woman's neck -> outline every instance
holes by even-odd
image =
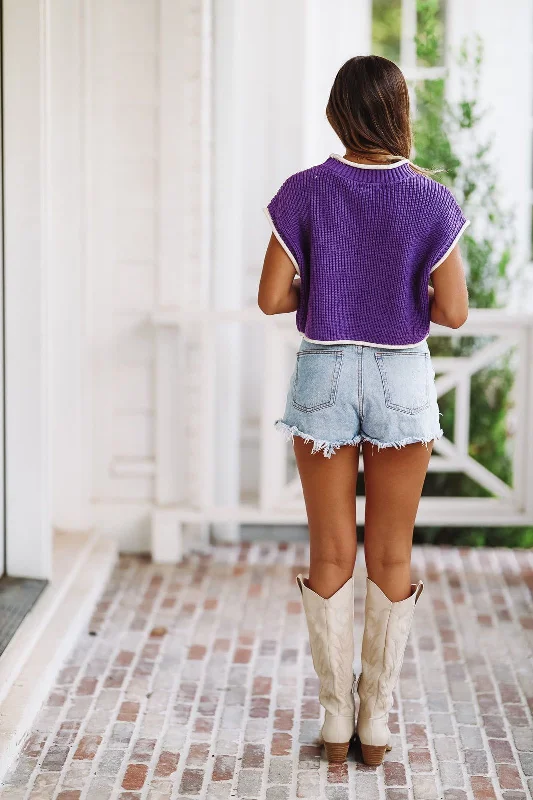
[[[377,154],[371,158],[367,155],[353,153],[352,151],[347,150],[344,156],[344,158],[355,163],[372,165],[373,164],[386,164],[391,163],[391,157],[384,154],[380,157],[381,156]]]

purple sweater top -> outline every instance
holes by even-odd
[[[396,348],[413,346],[425,340],[429,334],[430,312],[428,292],[429,274],[444,261],[469,223],[449,189],[432,179],[414,171],[407,159],[384,165],[357,165],[337,155],[331,155],[324,163],[294,174],[285,181],[265,210],[274,232],[301,278],[300,302],[296,314],[296,327],[306,340],[319,343],[354,343]]]

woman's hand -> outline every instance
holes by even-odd
[[[272,233],[265,256],[258,292],[258,305],[263,312],[269,315],[293,312],[298,309],[300,294],[300,277],[295,275],[295,266],[276,237]]]

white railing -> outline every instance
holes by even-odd
[[[155,499],[152,527],[153,557],[160,561],[176,561],[192,543],[206,541],[210,524],[306,524],[306,516],[299,477],[291,462],[292,448],[274,428],[273,421],[283,414],[288,383],[300,337],[295,328],[293,315],[266,317],[256,308],[235,311],[197,312],[160,312],[153,317],[156,333],[156,430]],[[501,310],[472,310],[466,324],[458,331],[433,325],[431,333],[440,337],[470,336],[491,338],[467,357],[433,358],[438,396],[455,389],[455,416],[453,441],[444,437],[435,442],[430,471],[463,473],[492,494],[489,498],[422,497],[416,523],[422,525],[533,525],[533,315],[514,314]],[[257,425],[258,447],[257,493],[243,502],[241,493],[227,501],[217,488],[219,477],[216,473],[217,419],[226,399],[221,394],[220,372],[224,370],[224,356],[220,357],[220,340],[228,342],[230,361],[238,357],[233,348],[250,325],[259,330],[264,352],[262,399]],[[471,376],[494,363],[509,351],[513,351],[513,407],[509,415],[513,478],[510,487],[469,454]],[[357,497],[357,519],[364,519],[364,497]],[[222,335],[228,325],[238,337]],[[239,457],[228,460],[238,465]],[[234,447],[241,448],[237,436]]]

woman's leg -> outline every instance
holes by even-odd
[[[353,574],[356,551],[355,497],[359,454],[359,446],[344,445],[328,459],[319,452],[311,454],[312,445],[295,436],[294,447],[306,505],[310,535],[310,567],[308,580],[299,573],[297,580],[302,594],[308,629],[313,664],[319,680],[319,701],[325,710],[324,722],[320,732],[329,763],[342,763],[346,758],[350,742],[355,732],[354,676],[353,669],[354,647],[353,613],[354,609]]]
[[[312,444],[299,437],[294,437],[294,447],[297,465],[302,485],[308,519],[310,538],[310,563],[308,587],[324,598],[329,598],[352,576],[356,555],[356,487],[359,459],[359,446],[346,445],[341,447],[329,458],[325,458],[321,452],[311,453]]]
[[[391,747],[388,718],[393,702],[393,694],[400,672],[415,606],[423,587],[420,581],[413,594],[411,585],[410,566],[414,522],[432,447],[416,443],[400,449],[386,448],[372,453],[372,444],[363,444],[366,502],[365,525],[365,555],[368,575],[365,605],[365,622],[361,654],[362,670],[358,683],[358,692],[360,700],[357,728],[365,764],[376,766],[382,763],[385,753]]]
[[[365,559],[369,578],[377,584],[390,601],[397,602],[409,597],[411,589],[410,566],[414,523],[433,444],[431,441],[427,447],[421,443],[411,444],[399,449],[391,447],[378,450],[369,443],[363,443],[365,491]]]

